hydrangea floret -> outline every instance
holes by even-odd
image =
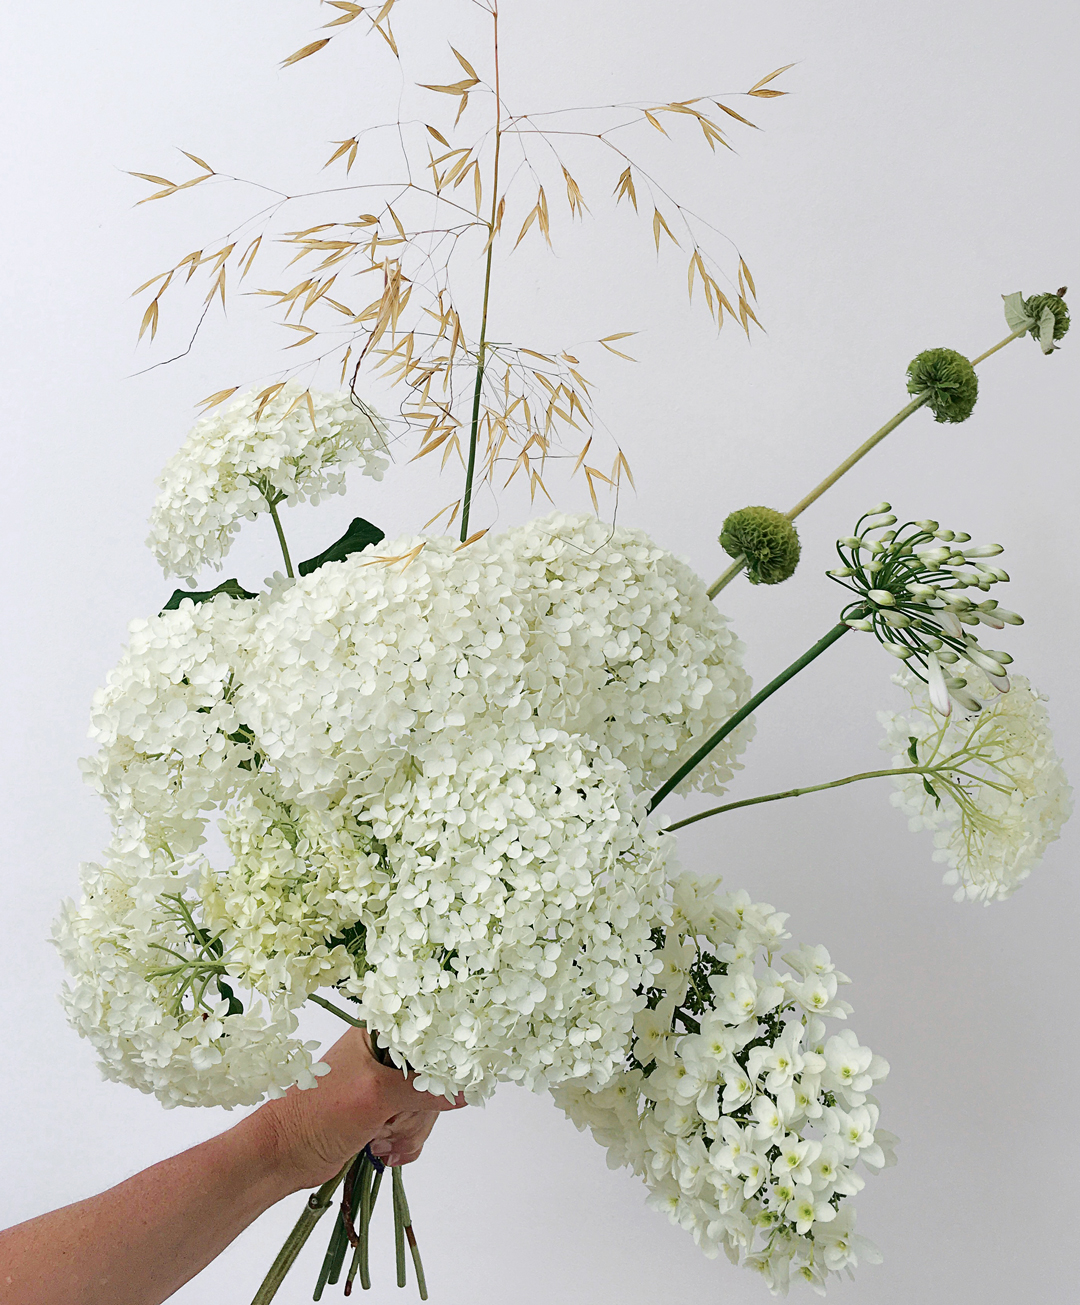
[[[982,704],[962,672],[961,659],[978,667],[998,692],[1008,692],[1009,678],[1005,668],[1013,661],[1009,653],[983,648],[973,631],[983,625],[996,630],[1023,623],[1018,614],[1000,607],[996,599],[975,599],[1008,578],[1007,572],[986,562],[1004,551],[1000,545],[971,545],[971,535],[941,528],[936,521],[907,522],[899,527],[888,503],[881,503],[858,520],[854,534],[836,542],[842,565],[827,574],[858,596],[842,612],[842,618],[851,629],[873,633],[889,653],[908,662],[914,674],[928,685],[930,700],[937,711],[948,716],[955,701],[964,711],[979,711]]]
[[[180,576],[194,588],[196,575],[207,564],[218,570],[242,521],[268,511],[275,515],[279,503],[319,502],[322,497],[344,492],[347,467],[354,465],[378,481],[388,465],[385,427],[373,409],[355,402],[348,392],[320,393],[289,380],[259,392],[250,391],[221,410],[202,417],[156,482],[160,490],[151,514],[148,544],[167,576]]]
[[[929,829],[934,832],[934,860],[947,865],[944,882],[955,887],[955,899],[988,903],[1009,897],[1039,863],[1047,846],[1056,840],[1072,809],[1072,793],[1053,743],[1045,697],[1034,690],[1025,677],[1014,676],[1008,694],[999,692],[977,666],[962,662],[956,667],[987,703],[979,716],[967,717],[958,713],[944,720],[930,700],[928,687],[907,667],[894,678],[911,699],[907,711],[878,714],[887,734],[881,746],[893,753],[895,767],[923,766],[932,774],[896,776],[892,803],[907,815],[912,830]]]
[[[823,947],[802,946],[782,956],[787,968],[777,968],[775,954],[787,938],[786,916],[740,892],[723,893],[713,884],[685,875],[675,881],[671,925],[658,936],[660,970],[635,1021],[636,1040],[625,1070],[597,1093],[573,1081],[556,1089],[555,1099],[575,1123],[607,1148],[610,1167],[630,1167],[649,1187],[649,1203],[687,1230],[710,1258],[719,1252],[760,1272],[775,1295],[785,1293],[791,1279],[806,1281],[823,1295],[828,1276],[881,1258],[873,1244],[855,1233],[852,1197],[865,1185],[859,1166],[874,1174],[894,1160],[895,1137],[878,1127],[878,1105],[871,1089],[888,1074],[888,1065],[847,1030],[833,1031],[825,1021],[846,1019],[852,1008],[837,995],[846,980]]]

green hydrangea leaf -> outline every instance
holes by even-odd
[[[209,601],[222,594],[234,599],[252,599],[257,595],[246,590],[232,577],[210,591],[194,591],[179,589],[175,590],[170,598],[161,610],[166,611],[176,610],[185,599],[191,600],[194,604],[198,604]]]
[[[320,554],[299,564],[298,569],[299,576],[307,576],[325,564],[344,560],[350,555],[382,541],[385,536],[382,530],[362,518],[354,518],[344,535]]]

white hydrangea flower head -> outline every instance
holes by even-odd
[[[364,474],[380,480],[387,466],[385,426],[372,408],[358,406],[347,392],[325,393],[311,391],[295,380],[285,383],[267,399],[266,392],[250,391],[227,406],[200,418],[175,456],[168,462],[157,482],[160,491],[151,514],[148,544],[167,576],[179,576],[194,586],[194,576],[206,565],[219,569],[243,518],[251,519],[282,501],[292,504],[344,492],[346,468],[358,465]]]
[[[104,866],[89,865],[82,867],[82,901],[66,903],[54,931],[55,941],[73,980],[62,989],[63,1006],[73,1027],[94,1045],[104,1077],[155,1094],[164,1105],[251,1105],[268,1095],[278,1096],[292,1086],[311,1087],[328,1068],[313,1060],[318,1044],[296,1039],[297,1018],[286,1001],[249,1004],[246,1011],[237,1009],[217,949],[203,945],[193,935],[182,906],[199,875],[196,860],[177,863],[162,852],[151,858],[122,853],[115,848]]]
[[[894,1162],[895,1137],[878,1127],[878,1105],[870,1090],[888,1074],[888,1065],[846,1029],[831,1033],[824,1019],[846,1017],[851,1007],[835,998],[837,986],[847,983],[823,947],[801,947],[783,957],[794,973],[774,968],[774,951],[788,935],[772,906],[683,877],[674,881],[672,921],[665,947],[689,947],[694,958],[678,973],[662,969],[634,1026],[638,1035],[628,1066],[598,1092],[575,1080],[555,1088],[554,1097],[574,1122],[608,1149],[608,1165],[631,1168],[649,1188],[648,1202],[690,1232],[707,1256],[724,1253],[761,1273],[774,1294],[785,1294],[791,1281],[804,1280],[823,1294],[829,1276],[881,1258],[873,1244],[855,1233],[852,1197],[865,1185],[857,1164],[874,1173]]]
[[[251,600],[221,596],[132,624],[129,648],[95,700],[92,732],[100,748],[85,770],[108,804],[115,837],[103,867],[86,871],[83,904],[66,910],[59,941],[74,977],[67,1005],[77,1028],[93,1036],[108,1070],[171,1102],[244,1102],[313,1077],[310,1048],[295,1038],[296,1009],[321,988],[335,988],[430,1089],[485,1097],[501,1079],[543,1088],[572,1077],[597,1088],[621,1066],[654,969],[653,930],[666,919],[665,872],[669,842],[642,823],[642,785],[729,713],[729,696],[749,692],[737,653],[688,570],[632,531],[608,537],[601,565],[591,523],[558,517],[542,542],[526,529],[457,550],[450,541],[405,539],[331,565]],[[593,738],[569,710],[575,683],[593,695]],[[569,596],[557,607],[535,570],[543,550]],[[634,635],[625,645],[604,649],[600,624],[615,614]],[[98,1027],[77,1012],[111,1010],[112,990],[139,993],[128,1001]],[[641,730],[615,734],[611,717],[639,710]],[[191,1027],[203,1039],[193,1060],[176,1030]],[[654,735],[647,709],[667,714]],[[221,983],[233,994],[221,1016]],[[103,880],[124,888],[103,897]],[[412,554],[408,567],[384,561]]]
[[[661,548],[642,531],[608,526],[592,517],[553,514],[507,533],[499,543],[512,556],[529,603],[529,697],[536,715],[546,723],[594,738],[627,766],[634,784],[643,790],[657,787],[750,697],[751,682],[742,665],[743,646],[707,594],[705,585],[683,560]],[[752,719],[740,724],[675,791],[723,792],[754,732]]]
[[[929,792],[920,775],[897,775],[891,801],[908,816],[910,828],[934,830],[934,860],[946,864],[944,883],[955,887],[954,900],[992,902],[1010,897],[1041,860],[1047,846],[1057,839],[1072,810],[1072,792],[1053,742],[1045,698],[1023,676],[1012,676],[1009,692],[999,692],[974,664],[961,663],[958,669],[986,705],[977,717],[955,713],[944,719],[933,705],[926,685],[908,670],[892,678],[909,694],[910,705],[904,713],[878,713],[887,735],[880,746],[893,753],[896,768],[911,766],[914,755],[923,766],[956,756],[955,783],[942,783],[931,777]]]

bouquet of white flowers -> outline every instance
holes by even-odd
[[[131,623],[129,645],[94,702],[88,780],[106,800],[113,836],[100,862],[83,867],[82,900],[65,904],[55,935],[71,977],[63,996],[72,1025],[95,1044],[105,1074],[173,1105],[239,1105],[317,1085],[326,1070],[300,1026],[307,1001],[368,1029],[379,1057],[415,1075],[416,1088],[479,1102],[506,1081],[551,1092],[569,1116],[647,1183],[650,1203],[691,1232],[703,1251],[759,1270],[774,1293],[801,1279],[822,1292],[828,1276],[880,1256],[855,1230],[854,1195],[895,1156],[872,1092],[889,1067],[850,1032],[827,1025],[851,1013],[837,991],[848,982],[821,945],[783,952],[785,914],[675,871],[675,830],[732,809],[886,776],[914,828],[930,827],[958,898],[1001,900],[1027,876],[1070,812],[1069,793],[1039,694],[976,636],[1021,622],[986,594],[1009,576],[989,560],[1002,551],[928,520],[902,522],[879,503],[837,545],[847,602],[826,634],[756,693],[743,667],[743,647],[711,600],[743,569],[754,585],[790,578],[801,555],[794,519],[905,419],[926,406],[938,421],[962,422],[977,401],[976,365],[1025,333],[1051,353],[1069,325],[1063,293],[1005,299],[1009,336],[973,361],[948,348],[924,351],[908,367],[909,403],[788,512],[753,506],[730,513],[718,537],[733,561],[711,586],[643,532],[556,512],[499,534],[469,530],[475,495],[509,447],[535,495],[555,433],[588,422],[588,386],[572,354],[554,356],[487,342],[491,250],[502,230],[499,150],[511,123],[496,92],[490,219],[481,218],[483,148],[453,149],[430,160],[435,210],[472,171],[486,259],[481,333],[469,342],[445,283],[425,303],[427,343],[404,325],[415,286],[407,259],[432,253],[392,207],[328,235],[331,224],[288,234],[299,258],[362,259],[382,273],[382,297],[355,314],[316,279],[291,294],[350,315],[358,333],[341,360],[350,388],[318,393],[291,378],[239,396],[223,390],[162,474],[148,542],[165,573],[185,580],[159,613]],[[871,634],[902,666],[911,712],[883,717],[893,766],[725,803],[665,826],[656,809],[671,792],[724,794],[753,735],[752,713],[851,630]],[[362,365],[375,361],[405,385],[404,428],[421,431],[420,454],[460,452],[465,469],[458,540],[425,531],[393,538],[358,516],[341,539],[294,568],[278,506],[343,492],[349,466],[378,481],[388,465],[392,426],[355,392]],[[370,1286],[366,1247],[382,1166],[363,1153],[313,1197],[255,1300],[268,1303],[315,1223],[345,1184],[315,1296],[342,1277]],[[272,518],[285,567],[256,592],[233,580],[198,592],[201,568],[220,568],[242,519]],[[753,279],[740,258],[734,309],[695,242],[690,266],[718,323],[733,315],[749,333]],[[400,1286],[408,1240],[422,1297],[427,1289],[399,1171],[392,1178]],[[576,458],[591,492],[631,476],[621,449],[608,476],[588,462],[591,435]],[[662,112],[691,114],[713,146],[722,129],[692,101],[640,110],[653,127]],[[466,99],[481,80],[457,51],[466,79],[426,89]],[[470,374],[470,415],[455,416],[454,376]],[[519,236],[548,227],[544,190]],[[617,197],[637,204],[632,165],[620,178]],[[653,233],[676,238],[657,207]],[[152,326],[171,272],[147,309]],[[581,192],[563,167],[572,212]]]

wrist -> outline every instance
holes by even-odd
[[[238,1163],[242,1165],[248,1177],[252,1193],[264,1210],[293,1193],[318,1184],[322,1179],[310,1177],[298,1153],[295,1137],[282,1116],[281,1101],[269,1101],[223,1135],[220,1140],[228,1143]]]

